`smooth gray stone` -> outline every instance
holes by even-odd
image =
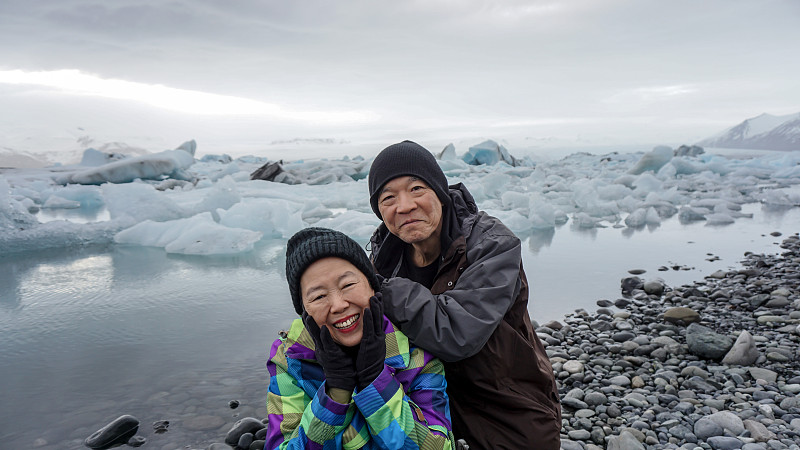
[[[258,419],[251,417],[246,417],[236,422],[228,432],[225,439],[225,443],[233,447],[237,446],[242,435],[246,433],[255,433],[266,426]]]
[[[135,435],[138,430],[139,422],[136,418],[130,415],[122,415],[85,439],[84,444],[88,447],[94,449],[100,449],[108,447],[114,444],[125,444],[129,439]]]
[[[731,337],[716,333],[711,329],[693,322],[687,328],[686,335],[686,339],[689,350],[692,354],[703,358],[717,361],[723,358],[733,345],[733,340]]]
[[[606,450],[645,450],[644,446],[630,431],[625,430],[621,432],[619,436],[612,436],[608,438]]]
[[[566,439],[562,439],[561,442],[561,449],[564,450],[584,450],[584,447],[578,442],[573,441]]]
[[[723,427],[707,417],[702,417],[694,423],[694,434],[701,440],[706,440],[711,437],[717,436],[721,436],[725,433]]]
[[[747,330],[743,330],[738,337],[731,348],[722,360],[722,363],[728,365],[736,365],[749,366],[756,362],[759,356],[759,352],[753,337]]]
[[[726,450],[741,449],[744,444],[742,441],[737,438],[733,437],[725,436],[713,436],[705,441],[715,450]]]
[[[254,440],[250,445],[249,449],[247,450],[263,450],[265,445],[265,440]]]
[[[249,450],[249,447],[253,441],[253,433],[248,432],[241,435],[238,441],[237,448],[243,449],[248,448]]]

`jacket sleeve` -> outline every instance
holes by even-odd
[[[479,232],[476,239],[470,238],[467,244],[467,266],[453,287],[442,294],[436,295],[420,284],[404,278],[397,277],[385,280],[380,290],[383,294],[385,314],[417,345],[424,348],[445,361],[458,361],[476,354],[486,343],[512,305],[519,293],[522,285],[520,270],[522,262],[520,240],[500,222],[494,220],[484,231],[484,224],[478,223],[472,233]]]
[[[309,395],[303,388],[313,391],[313,384],[289,373],[312,373],[316,369],[321,369],[306,363],[301,370],[290,370],[289,364],[304,364],[299,361],[288,361],[282,354],[282,342],[278,339],[273,345],[267,366],[271,375],[267,399],[268,423],[265,449],[295,449],[318,448],[333,444],[333,448],[358,448],[345,445],[342,441],[343,432],[351,425],[356,408],[352,401],[348,404],[341,404],[334,401],[327,396],[323,382],[313,395]]]
[[[380,375],[368,387],[352,396],[357,408],[366,421],[370,439],[376,448],[388,450],[412,448],[449,450],[453,448],[452,428],[449,413],[449,407],[443,366],[440,360],[436,359],[419,349],[414,349],[411,354],[412,367],[394,373],[392,369],[386,366]]]

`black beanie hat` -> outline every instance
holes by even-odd
[[[420,178],[432,188],[443,205],[450,205],[448,182],[445,175],[432,153],[417,143],[406,140],[399,143],[388,146],[375,157],[369,171],[368,179],[371,207],[375,214],[382,220],[378,207],[378,202],[380,191],[386,183],[400,176],[414,176]]]
[[[337,257],[347,260],[363,273],[366,277],[374,291],[378,291],[380,286],[372,265],[363,249],[352,239],[340,232],[330,229],[315,227],[311,227],[300,230],[290,238],[287,244],[286,259],[286,276],[295,310],[299,315],[303,313],[302,298],[300,290],[300,279],[305,270],[314,262],[325,257]]]

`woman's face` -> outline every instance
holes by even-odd
[[[350,347],[360,344],[363,333],[363,310],[369,306],[369,298],[375,294],[366,276],[349,261],[336,257],[326,257],[313,262],[303,273],[300,279],[300,289],[303,305],[306,311],[315,321],[319,327],[327,326],[334,341],[344,346]]]

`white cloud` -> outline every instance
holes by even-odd
[[[51,88],[58,94],[99,97],[140,102],[153,106],[182,113],[209,115],[258,115],[278,117],[285,119],[314,122],[335,123],[355,122],[359,123],[370,122],[377,119],[376,114],[366,111],[305,111],[289,110],[274,104],[244,98],[176,88],[159,85],[153,85],[122,80],[102,78],[75,70],[65,70],[28,72],[21,70],[0,70],[0,83],[16,85],[30,85]]]

